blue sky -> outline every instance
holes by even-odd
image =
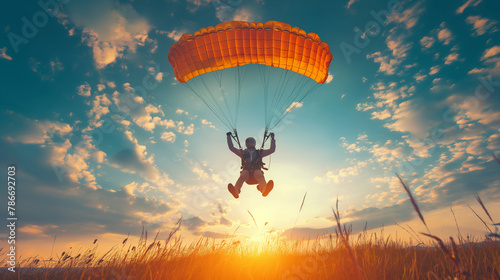
[[[275,234],[288,234],[293,227],[303,195],[307,192],[306,202],[297,223],[297,234],[308,236],[332,232],[331,207],[338,195],[345,220],[358,230],[367,222],[370,229],[414,222],[415,216],[405,193],[394,176],[397,171],[411,187],[425,213],[433,213],[437,231],[452,217],[445,210],[451,206],[461,209],[479,193],[492,209],[498,209],[500,200],[498,170],[491,153],[500,153],[500,76],[499,2],[484,0],[452,1],[277,1],[251,0],[229,1],[193,0],[134,2],[121,1],[72,1],[52,9],[52,17],[39,4],[10,2],[3,10],[1,19],[2,35],[0,41],[1,93],[0,160],[4,166],[14,164],[18,167],[20,233],[27,242],[46,241],[56,235],[73,244],[99,236],[139,235],[143,222],[149,230],[168,231],[181,216],[184,220],[183,237],[223,237],[234,232],[243,239],[271,230]],[[229,20],[260,21],[282,21],[318,35],[330,45],[333,57],[328,81],[291,112],[276,129],[277,148],[265,177],[275,180],[275,190],[264,199],[252,186],[245,186],[239,200],[234,200],[226,189],[227,183],[238,179],[239,161],[226,147],[224,126],[195,95],[176,81],[167,57],[168,50],[182,35]],[[263,126],[259,81],[250,75],[245,79],[238,130],[242,138],[249,136],[261,137]],[[473,234],[481,235],[484,231],[465,216],[462,226]],[[258,230],[251,224],[250,210],[262,227]]]

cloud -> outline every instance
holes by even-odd
[[[177,30],[173,30],[171,31],[166,34],[168,38],[170,38],[174,40],[175,41],[179,41],[179,40],[181,37],[185,32]]]
[[[28,144],[47,144],[53,143],[53,139],[55,136],[62,137],[70,134],[74,129],[68,124],[57,121],[30,119],[15,113],[15,123],[6,121],[5,125],[10,128],[8,133],[7,133],[5,138],[10,142]]]
[[[242,9],[236,9],[235,13],[234,11],[233,20],[236,21],[242,21],[249,22],[256,21],[258,17],[257,17],[249,10],[245,8],[240,8]]]
[[[164,132],[163,134],[162,132],[161,139],[167,142],[169,142],[174,143],[176,139],[176,137],[175,133],[171,132]]]
[[[7,47],[3,47],[5,48],[0,48],[0,58],[2,58],[8,60],[12,60],[12,57],[10,56],[6,53]]]
[[[97,87],[98,91],[103,91],[106,87],[106,85],[102,84],[98,84]]]
[[[132,148],[127,148],[123,149],[111,156],[111,160],[112,166],[120,169],[124,172],[134,174],[139,173],[144,179],[161,187],[165,187],[169,185],[173,185],[174,181],[170,179],[169,175],[159,170],[154,162],[154,154],[148,155],[145,145],[140,144],[131,131],[126,130],[124,133],[126,139],[132,143]]]
[[[187,4],[188,2],[187,9],[192,13],[193,13],[197,11],[199,7],[205,6],[206,5],[212,2],[214,0],[186,0]]]
[[[456,61],[459,61],[459,54],[457,53],[450,53],[445,59],[445,65],[447,65],[451,64]]]
[[[403,23],[406,28],[406,29],[410,29],[416,25],[418,21],[420,16],[425,9],[421,7],[421,2],[417,2],[416,4],[400,13],[391,13],[391,15],[389,19],[389,22]]]
[[[349,9],[350,9],[351,5],[358,1],[359,0],[348,0],[350,1],[346,4],[346,8]]]
[[[412,45],[411,43],[404,43],[404,37],[400,36],[401,37],[396,37],[391,35],[386,39],[386,43],[388,47],[392,52],[393,57],[400,59],[407,57],[407,53],[410,49]]]
[[[414,75],[414,78],[416,82],[420,82],[424,80],[427,76],[427,74],[425,74],[424,75],[423,70],[420,71]]]
[[[445,23],[443,21],[440,26],[441,29],[438,29],[438,31],[437,36],[439,41],[443,42],[444,45],[449,45],[452,40],[453,40],[453,36],[450,30],[445,27]]]
[[[404,101],[398,104],[391,119],[392,121],[391,123],[387,122],[384,126],[394,131],[404,132],[408,132],[418,137],[425,137],[427,136],[432,125],[430,124],[431,120],[428,119],[428,113],[426,116],[426,111],[430,109],[430,108],[413,99],[411,100]]]
[[[459,14],[463,13],[465,9],[469,7],[470,6],[474,6],[474,7],[478,5],[478,4],[482,2],[482,0],[467,0],[463,5],[458,8],[457,7],[456,13]]]
[[[483,56],[481,57],[481,61],[483,61],[484,65],[490,65],[489,67],[481,68],[474,68],[468,72],[470,73],[468,74],[480,74],[500,76],[500,46],[497,45],[487,49],[483,52]]]
[[[124,83],[125,92],[121,93],[116,90],[112,95],[112,99],[119,111],[126,114],[131,117],[133,122],[140,127],[147,131],[153,132],[156,126],[162,126],[167,129],[176,127],[175,121],[161,118],[165,115],[161,108],[151,104],[147,104],[143,98],[135,94],[135,90],[131,88],[129,83]]]
[[[107,156],[105,152],[101,151],[95,151],[93,154],[93,156],[97,163],[103,163],[105,159],[106,155]]]
[[[104,115],[108,114],[110,112],[109,107],[111,105],[111,101],[108,98],[106,94],[101,94],[103,95],[97,95],[92,102],[92,107],[90,111],[88,112],[88,116],[93,119],[94,123],[94,127],[95,126],[95,122],[100,119]]]
[[[432,66],[430,69],[429,75],[434,75],[438,73],[440,71],[441,67],[440,65],[435,65],[437,66]]]
[[[479,36],[488,33],[494,33],[498,31],[497,27],[495,26],[499,23],[497,21],[488,19],[486,18],[482,18],[479,16],[468,16],[466,20],[468,24],[472,25],[474,30],[473,36]]]
[[[376,119],[383,120],[388,118],[391,117],[391,114],[388,109],[385,109],[385,110],[378,112],[372,112],[372,119]]]
[[[91,89],[90,85],[86,82],[85,83],[79,86],[77,91],[78,95],[84,96],[85,97],[89,97],[91,94]]]
[[[179,108],[176,110],[176,114],[178,114],[182,115],[183,114],[188,115],[189,113],[188,112],[183,110]]]
[[[148,40],[148,34],[151,27],[145,18],[138,14],[130,4],[120,4],[116,2],[106,0],[102,1],[93,0],[84,3],[76,2],[72,2],[66,5],[69,19],[73,22],[76,27],[82,29],[82,40],[86,43],[88,47],[92,48],[95,65],[97,69],[101,69],[112,63],[116,62],[117,59],[122,58],[128,53],[135,53],[138,46],[144,46]]]
[[[334,78],[332,74],[330,73],[328,73],[328,78],[327,76],[326,82],[327,84],[331,82],[333,79]]]
[[[293,102],[286,110],[287,114],[288,113],[297,108],[299,108],[303,107],[303,103],[301,102]]]
[[[427,48],[427,49],[431,47],[432,47],[435,42],[435,39],[433,37],[425,36],[420,40],[420,44],[421,44],[423,48]]]
[[[346,178],[354,176],[359,175],[359,171],[363,168],[367,166],[367,162],[362,161],[358,161],[356,164],[347,167],[329,171],[323,176],[321,177],[318,176],[314,178],[315,181],[323,183],[330,182],[332,182],[338,184],[342,181],[344,181]]]
[[[176,128],[179,133],[182,133],[188,135],[192,135],[194,132],[194,124],[191,124],[186,127],[182,121],[178,121],[180,122],[177,122],[177,128]]]
[[[389,55],[384,56],[379,52],[374,52],[376,53],[366,55],[366,58],[369,59],[373,58],[374,62],[380,64],[378,71],[379,72],[385,73],[387,75],[391,75],[395,73],[396,69],[396,68],[400,63],[400,61],[396,59],[392,58],[391,59]]]
[[[63,64],[58,60],[60,59],[56,57],[55,59],[51,60],[50,60],[46,63],[42,63],[33,58],[30,59],[29,63],[32,71],[39,75],[42,80],[53,80],[55,76],[56,73],[63,70],[64,69]]]
[[[207,126],[209,127],[217,130],[217,128],[209,121],[205,119],[202,119],[201,121],[202,125]]]

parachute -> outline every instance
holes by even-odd
[[[214,27],[204,28],[192,34],[184,34],[179,41],[171,46],[167,57],[174,70],[176,79],[196,94],[223,124],[235,133],[238,146],[237,130],[238,114],[243,82],[250,65],[257,65],[262,84],[264,105],[265,131],[263,146],[267,138],[267,132],[271,130],[295,107],[300,107],[303,99],[326,81],[332,57],[328,44],[321,41],[317,34],[310,33],[282,22],[270,21],[265,23],[255,22],[232,21],[219,24]]]

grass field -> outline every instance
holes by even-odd
[[[475,212],[489,231],[483,240],[473,239],[459,235],[443,240],[429,232],[425,233],[407,232],[421,242],[417,244],[411,244],[378,234],[363,232],[353,235],[348,226],[342,225],[337,201],[337,208],[332,210],[337,224],[336,234],[313,240],[293,241],[278,237],[265,237],[259,242],[244,244],[236,239],[228,238],[218,242],[204,237],[194,243],[186,245],[176,234],[181,224],[181,220],[166,240],[149,239],[144,231],[138,244],[129,244],[128,238],[105,253],[98,254],[98,240],[94,240],[94,246],[82,253],[62,252],[50,260],[45,260],[35,257],[25,260],[15,273],[8,272],[4,267],[0,273],[1,279],[115,279],[119,280],[160,279],[500,279],[500,238],[498,224],[494,222],[479,196],[475,197],[489,219],[484,220]],[[401,179],[401,183],[407,192],[414,208],[422,222],[426,226],[425,220],[408,187]]]

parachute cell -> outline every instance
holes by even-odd
[[[324,83],[328,76],[328,70],[332,57],[328,44],[321,41],[318,35],[314,33],[307,33],[303,30],[285,23],[274,21],[270,21],[265,23],[255,22],[232,21],[219,24],[214,27],[204,28],[192,34],[184,34],[179,41],[171,46],[168,56],[168,60],[173,67],[178,81],[184,83],[197,76],[214,71],[250,64],[260,64],[290,70],[308,77],[319,83]]]

